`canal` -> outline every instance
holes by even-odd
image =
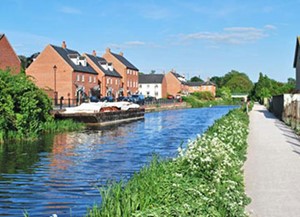
[[[186,145],[188,140],[194,140],[198,134],[202,134],[216,120],[227,113],[233,106],[221,106],[219,107],[165,111],[145,114],[146,119],[104,128],[91,128],[84,131],[44,136],[35,142],[30,142],[14,144],[5,144],[0,147],[0,216],[22,216],[24,212],[28,212],[31,216],[49,216],[55,213],[59,216],[84,216],[88,207],[100,203],[101,198],[97,187],[104,186],[110,181],[130,178],[132,174],[148,163],[154,153],[166,158],[176,157],[178,147]]]

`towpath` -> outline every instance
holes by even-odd
[[[300,217],[300,139],[291,129],[282,122],[277,119],[261,105],[256,104],[250,114],[250,131],[248,139],[249,148],[248,146],[247,160],[244,166],[245,181],[247,194],[252,200],[251,204],[246,208],[251,217]]]

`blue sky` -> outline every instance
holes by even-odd
[[[83,52],[91,53],[95,49],[100,57],[108,46],[113,52],[118,53],[122,51],[127,59],[135,65],[142,72],[149,73],[152,69],[158,73],[167,72],[173,69],[189,78],[199,76],[203,79],[214,76],[222,76],[232,70],[236,70],[247,73],[252,81],[257,82],[259,72],[266,74],[270,77],[279,81],[285,81],[290,77],[295,77],[293,66],[296,38],[300,33],[299,14],[300,0],[281,1],[283,0],[253,0],[249,1],[221,0],[149,0],[145,1],[90,0],[1,0],[1,7],[0,32],[5,33],[18,55],[29,56],[33,53],[42,51],[47,44],[61,45],[62,41],[66,41],[68,48]]]

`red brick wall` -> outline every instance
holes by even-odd
[[[167,80],[165,75],[162,82],[162,98],[166,98],[167,96]]]
[[[5,70],[10,69],[11,71],[11,73],[16,74],[20,72],[21,68],[21,62],[17,55],[14,51],[12,47],[7,39],[5,35],[0,39],[0,69]]]
[[[55,86],[56,82],[56,90],[58,94],[58,100],[62,95],[66,100],[69,94],[71,99],[76,99],[76,88],[75,84],[85,86],[85,92],[89,97],[89,92],[91,88],[97,85],[97,75],[87,73],[79,72],[74,72],[71,66],[49,45],[41,52],[41,53],[33,63],[27,68],[26,73],[27,75],[32,76],[37,86],[43,89],[51,89],[53,93]],[[55,64],[57,68],[55,73],[53,67]],[[49,94],[49,91],[47,91],[49,96],[51,97],[55,94]],[[78,82],[77,80],[78,74],[80,78]],[[84,76],[84,81],[82,81],[82,76]],[[89,78],[91,75],[91,83]],[[95,76],[95,82],[93,81]],[[56,80],[55,78],[56,73]]]
[[[212,93],[214,97],[216,94],[216,87],[213,85],[203,85],[201,86],[200,87],[200,91],[199,89],[200,93],[202,91],[207,91]]]
[[[101,82],[100,87],[100,92],[101,96],[106,96],[107,94],[108,88],[110,88],[113,90],[112,93],[116,98],[118,97],[119,91],[122,85],[122,83],[121,78],[109,76],[106,76],[104,72],[86,55],[85,56],[87,57],[87,61],[93,69],[97,72],[98,72],[98,78],[100,81]],[[109,83],[107,83],[107,79],[109,79]]]
[[[37,58],[26,70],[26,74],[33,77],[35,82],[37,86],[43,89],[50,89],[54,92],[55,81],[56,83],[56,90],[58,93],[58,99],[62,96],[67,99],[67,94],[75,95],[72,90],[72,69],[56,51],[49,45],[41,52],[41,53]],[[57,68],[56,71],[56,80],[54,79],[55,73],[53,67],[55,64]]]
[[[123,86],[124,90],[124,94],[126,97],[129,90],[132,94],[139,92],[138,91],[138,71],[128,69],[116,58],[111,54],[110,49],[106,49],[106,53],[103,56],[104,60],[105,58],[107,62],[111,62],[116,70],[122,77]]]
[[[173,72],[170,72],[165,75],[165,76],[167,87],[167,94],[169,94],[175,97],[177,97],[175,96],[179,94],[178,93],[182,91],[182,87],[181,82],[171,73]]]

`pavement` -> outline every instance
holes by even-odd
[[[246,208],[251,217],[300,217],[300,139],[291,129],[278,119],[263,106],[255,104],[253,110],[249,113],[250,117],[250,130],[248,138],[248,148],[247,159],[244,166],[244,170],[246,190],[247,195],[251,198],[252,202]]]

